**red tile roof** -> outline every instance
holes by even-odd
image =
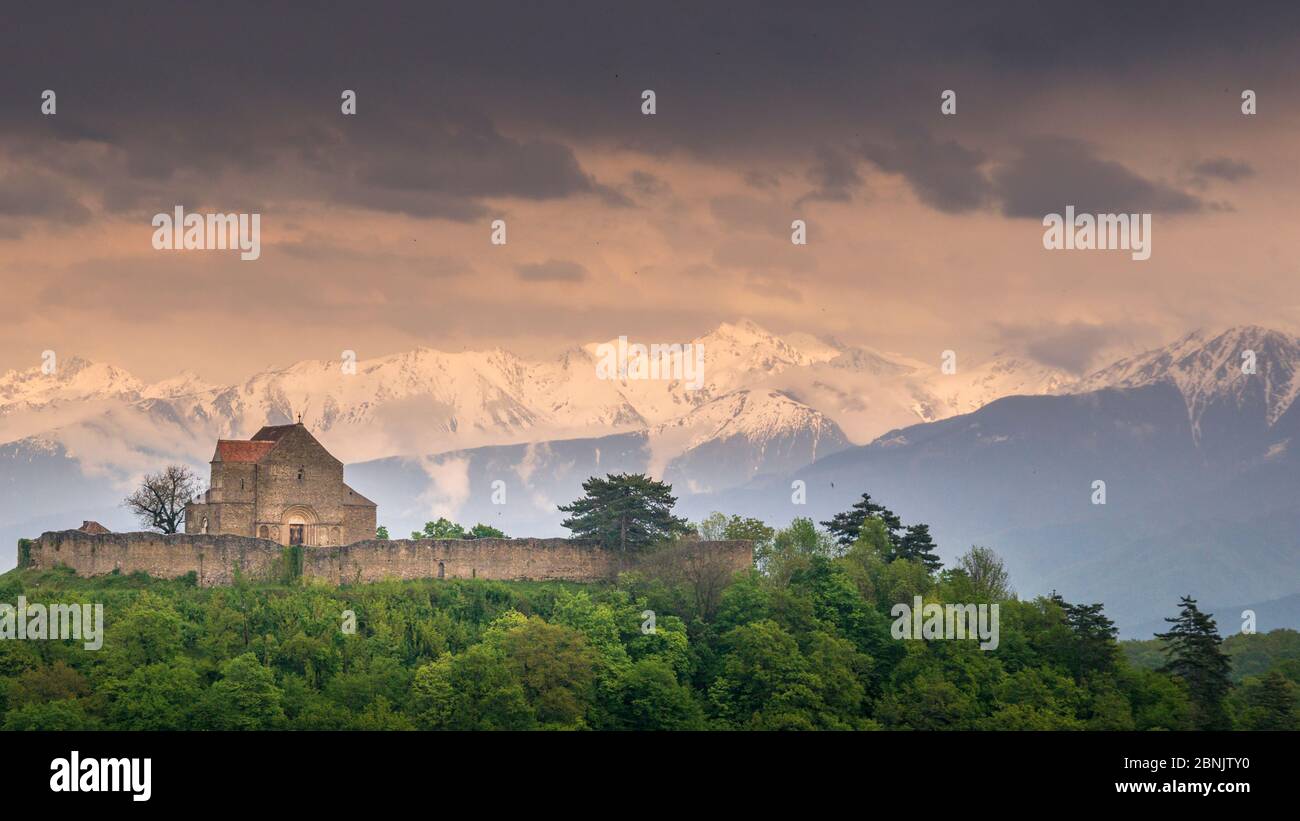
[[[257,462],[275,446],[275,441],[218,440],[216,454],[214,461],[233,462]]]

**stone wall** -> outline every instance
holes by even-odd
[[[370,540],[343,546],[302,548],[302,576],[332,584],[380,581],[384,579],[473,578],[509,580],[562,580],[584,582],[611,579],[630,566],[616,554],[586,543],[561,539],[482,539],[474,540]],[[286,569],[286,548],[269,540],[231,535],[124,533],[97,535],[71,530],[45,533],[30,545],[26,567],[43,569],[66,565],[82,576],[141,572],[160,578],[176,578],[194,572],[201,587],[232,585],[237,572],[250,579],[281,578]],[[691,543],[687,548],[730,570],[742,570],[752,565],[752,542],[741,540]]]
[[[166,535],[154,533],[117,533],[94,535],[75,530],[44,533],[30,544],[28,568],[46,569],[61,566],[71,567],[79,576],[105,575],[117,571],[124,575],[139,572],[161,578],[177,578],[194,571],[201,586],[219,586],[232,584],[237,570],[247,578],[271,578],[283,565],[283,549],[270,541],[233,535]]]

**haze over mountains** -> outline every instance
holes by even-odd
[[[801,514],[823,520],[867,489],[909,521],[930,521],[948,559],[979,542],[1004,554],[1022,594],[1058,589],[1069,597],[1102,600],[1123,625],[1147,621],[1170,610],[1178,593],[1194,592],[1210,602],[1268,601],[1300,592],[1300,519],[1293,511],[1299,476],[1291,446],[1300,415],[1293,407],[1300,388],[1300,339],[1254,326],[1191,334],[1167,346],[1114,363],[1081,379],[1026,358],[1000,357],[947,376],[934,364],[804,334],[777,335],[743,320],[693,340],[705,348],[704,381],[697,391],[680,381],[597,379],[598,344],[578,346],[546,361],[530,361],[503,350],[449,353],[424,348],[357,363],[352,375],[337,362],[309,361],[255,375],[236,385],[212,387],[190,372],[150,385],[111,365],[67,357],[53,376],[34,369],[0,376],[0,567],[12,566],[16,538],[97,518],[116,530],[132,526],[117,504],[141,473],[180,460],[204,474],[216,438],[245,438],[262,425],[302,420],[348,467],[348,481],[380,504],[380,521],[398,536],[439,514],[492,523],[515,535],[561,535],[557,503],[571,501],[589,474],[647,470],[672,482],[685,512],[694,518],[716,509],[761,517],[778,526]],[[791,504],[791,481],[806,481],[807,504]],[[1107,504],[1091,504],[1094,480],[1107,482]],[[507,487],[507,504],[494,504],[491,493],[496,480]],[[1254,351],[1256,373],[1242,373],[1245,351]]]

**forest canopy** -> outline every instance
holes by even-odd
[[[138,575],[80,579],[65,569],[12,571],[0,577],[0,602],[103,602],[106,632],[102,649],[91,653],[76,641],[0,641],[0,722],[4,729],[418,729],[857,730],[882,729],[1294,729],[1300,645],[1294,630],[1220,640],[1213,622],[1190,598],[1171,604],[1170,628],[1163,639],[1121,646],[1101,603],[1072,603],[1053,595],[1021,601],[995,552],[975,547],[944,566],[926,527],[904,524],[869,498],[824,529],[804,518],[780,528],[720,512],[688,526],[670,515],[656,490],[633,484],[630,488],[597,487],[598,495],[652,494],[661,530],[657,544],[635,546],[647,559],[611,583],[508,582],[470,579],[396,581],[335,587],[296,580],[199,589],[193,577],[166,581]],[[998,604],[1001,636],[996,650],[982,650],[975,640],[898,640],[891,635],[892,609],[917,597],[928,603]],[[723,579],[674,558],[673,545],[699,538],[747,538],[755,542],[756,566]],[[590,524],[612,537],[646,533],[598,512]]]

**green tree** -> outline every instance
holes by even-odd
[[[543,727],[562,729],[580,729],[586,726],[585,716],[594,696],[596,653],[581,633],[564,625],[550,624],[536,616],[530,616],[522,623],[504,633],[499,640],[499,646],[521,684],[528,700]]]
[[[931,535],[927,524],[917,524],[908,527],[898,543],[895,552],[895,557],[918,562],[931,572],[936,572],[941,568],[942,562],[935,552],[936,545]]]
[[[892,543],[897,545],[900,539],[897,534],[903,527],[900,518],[882,505],[872,501],[870,494],[864,492],[860,500],[854,503],[849,510],[836,514],[831,520],[820,523],[834,536],[836,543],[842,547],[848,547],[857,541],[864,522],[870,518],[879,519],[884,524]]]
[[[814,556],[829,557],[835,553],[835,544],[827,533],[817,528],[811,518],[799,517],[792,520],[790,525],[775,532],[774,537],[756,550],[756,558],[759,568],[773,578],[784,579]]]
[[[280,725],[286,718],[281,705],[282,693],[276,685],[273,672],[261,664],[253,653],[249,652],[223,663],[220,668],[220,678],[207,691],[200,709],[207,726],[213,729],[246,730],[272,729]]]
[[[68,665],[61,659],[50,665],[45,665],[21,673],[9,688],[8,701],[11,707],[35,703],[78,698],[88,695],[90,691],[90,684],[82,673]]]
[[[1220,647],[1222,640],[1212,616],[1201,612],[1195,600],[1185,595],[1180,602],[1181,611],[1178,617],[1164,619],[1172,625],[1168,632],[1156,634],[1164,643],[1168,661],[1161,669],[1176,676],[1187,685],[1194,712],[1194,724],[1199,729],[1230,729],[1228,718],[1224,708],[1224,700],[1231,688],[1229,660]]]
[[[1300,729],[1300,723],[1297,718],[1297,700],[1296,685],[1286,678],[1281,672],[1274,670],[1265,675],[1256,685],[1249,688],[1247,698],[1249,707],[1245,724],[1247,729],[1267,731],[1290,730]]]
[[[504,532],[494,527],[481,523],[477,523],[466,534],[464,538],[470,539],[491,538],[497,538],[501,539],[508,538]]]
[[[199,677],[192,663],[187,659],[182,658],[170,663],[157,663],[135,668],[126,679],[110,682],[107,688],[110,700],[108,714],[114,728],[130,730],[176,730],[189,728],[192,714],[203,693]]]
[[[714,511],[693,526],[700,539],[711,541],[723,539],[728,520],[726,515],[718,511]]]
[[[4,731],[35,731],[87,730],[97,728],[96,720],[88,716],[79,700],[60,700],[48,702],[27,704],[11,710],[6,714],[3,726]]]
[[[677,499],[671,495],[671,486],[640,474],[610,474],[604,479],[593,477],[582,484],[586,495],[570,504],[558,506],[559,511],[572,514],[561,523],[578,538],[595,539],[605,546],[623,551],[638,551],[691,531],[686,520],[671,514]]]
[[[436,661],[419,667],[412,684],[411,711],[417,726],[423,729],[452,730],[524,730],[536,727],[536,716],[526,697],[523,686],[499,648],[480,643],[459,654],[445,654]]]
[[[377,527],[375,537],[378,540],[388,540],[390,537],[388,529],[387,530],[386,526],[382,526]]]
[[[993,551],[985,547],[974,546],[959,558],[957,569],[969,583],[972,597],[978,600],[993,602],[1011,598],[1014,593],[1010,585],[1010,578],[1000,557]]]
[[[615,711],[619,728],[636,730],[681,730],[702,729],[704,725],[703,710],[694,697],[690,688],[680,684],[668,660],[657,656],[651,656],[635,662],[621,678],[618,692],[619,702]]]
[[[1101,602],[1085,605],[1064,604],[1066,622],[1075,640],[1075,646],[1069,660],[1069,668],[1077,680],[1099,673],[1110,673],[1115,669],[1118,647],[1116,640],[1118,631],[1113,621],[1104,615]]]
[[[129,668],[168,661],[181,651],[184,632],[182,618],[171,602],[152,592],[145,591],[128,606],[120,619],[109,626],[105,643],[110,649],[108,655],[115,666]]]
[[[466,532],[462,526],[441,516],[437,521],[426,522],[422,531],[413,531],[410,538],[414,540],[425,539],[466,539]]]
[[[765,524],[761,519],[744,517],[733,515],[727,522],[723,532],[723,539],[742,539],[754,542],[756,550],[771,543],[775,535],[775,530]]]

